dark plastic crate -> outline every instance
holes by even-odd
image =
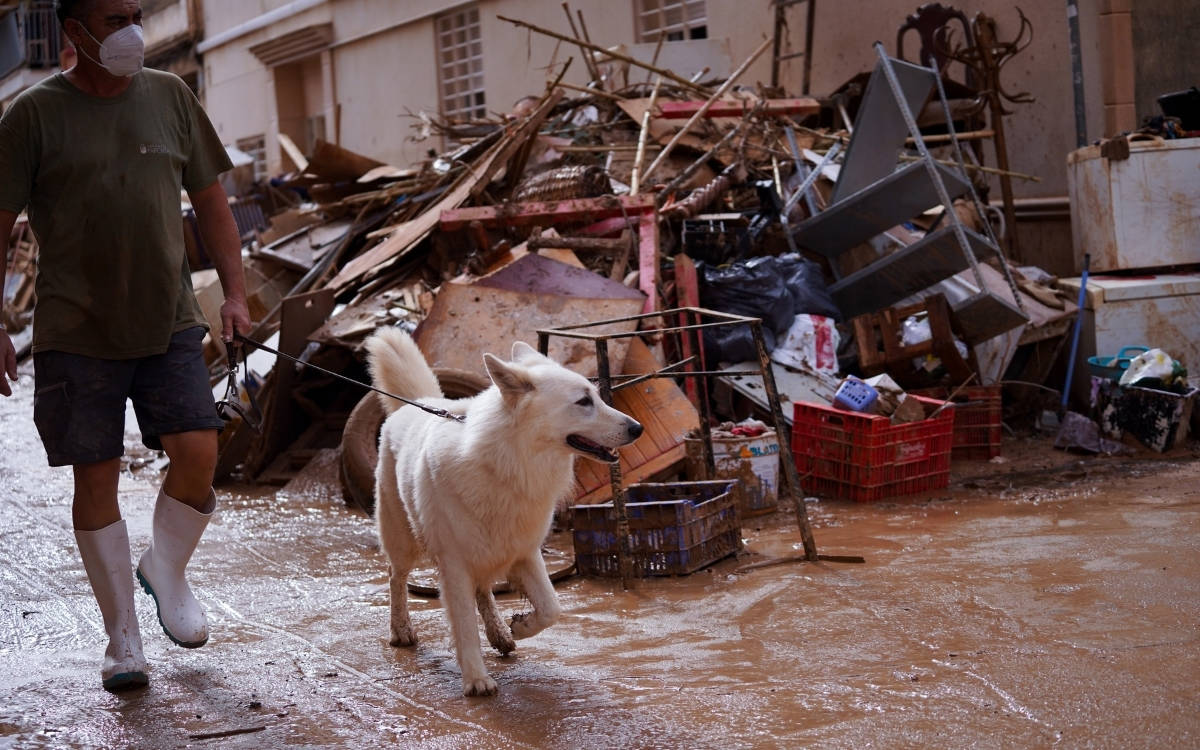
[[[728,480],[633,484],[625,489],[632,571],[638,577],[688,574],[736,552],[740,544],[740,517],[732,489],[734,483]],[[573,506],[573,541],[578,571],[582,575],[616,577],[620,575],[617,556],[616,512],[613,503]]]

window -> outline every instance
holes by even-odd
[[[437,17],[436,26],[442,113],[446,119],[465,121],[487,117],[484,90],[482,49],[478,9],[474,5]]]
[[[265,181],[268,177],[267,168],[265,142],[265,136],[259,135],[237,140],[235,145],[241,151],[253,157],[253,178],[255,182]]]
[[[317,141],[327,141],[326,134],[326,124],[324,114],[318,114],[305,117],[305,143],[306,153],[311,154],[315,153]]]
[[[661,33],[666,32],[665,41],[676,41],[707,38],[706,11],[705,0],[635,0],[636,24],[639,42],[657,42]]]

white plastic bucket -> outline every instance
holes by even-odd
[[[761,435],[753,437],[712,437],[712,446],[716,474],[714,479],[736,479],[735,493],[742,516],[753,516],[769,513],[777,509],[780,463],[779,444],[774,430],[769,430]],[[698,477],[704,473],[702,444],[699,438],[687,438],[686,445],[689,477]]]

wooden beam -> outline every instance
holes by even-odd
[[[440,228],[448,232],[463,228],[472,221],[479,221],[486,227],[505,226],[549,226],[567,222],[594,221],[627,215],[631,217],[652,214],[655,209],[654,196],[607,196],[598,198],[586,198],[544,202],[531,202],[477,207],[448,209],[441,212]]]
[[[660,247],[657,226],[657,215],[653,212],[641,214],[638,225],[639,237],[639,289],[647,295],[643,309],[643,313],[655,312],[658,308],[658,284],[660,276],[659,257]]]
[[[760,112],[764,115],[807,115],[819,113],[820,102],[814,98],[766,99]],[[659,104],[660,119],[689,119],[704,106],[704,102],[695,100],[665,101]],[[755,102],[740,100],[721,100],[712,104],[703,116],[711,118],[726,117],[741,117],[754,108]]]

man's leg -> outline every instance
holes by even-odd
[[[215,509],[216,501],[211,485],[217,452],[217,434],[215,430],[198,430],[159,436],[170,460],[170,467],[156,502],[153,519],[153,540],[139,562],[137,576],[144,590],[154,598],[163,630],[172,641],[186,649],[203,646],[208,640],[207,619],[203,608],[195,598],[185,578],[185,569]]]
[[[168,495],[198,510],[212,512],[208,507],[212,494],[212,483],[218,455],[218,442],[216,429],[191,431],[159,436],[164,449],[170,459],[170,463],[163,485],[163,491]]]
[[[136,613],[133,602],[133,580],[129,541],[126,525],[119,512],[117,494],[120,459],[74,465],[75,494],[72,510],[76,540],[93,593],[101,612],[105,630],[109,638],[102,667],[102,684],[106,690],[117,691],[144,686],[148,681]]]
[[[154,507],[152,544],[139,560],[137,576],[144,590],[155,599],[159,620],[167,636],[178,645],[189,648],[202,647],[209,637],[205,611],[195,598],[185,578],[185,569],[215,509],[216,499],[211,486],[217,459],[217,430],[223,423],[217,416],[202,352],[203,329],[197,327],[175,333],[165,354],[142,359],[135,374],[131,396],[145,445],[166,451],[171,463]]]
[[[123,441],[125,404],[134,366],[128,362],[98,359],[55,351],[35,353],[35,394],[34,417],[51,466],[72,466],[74,475],[73,524],[79,552],[109,640],[101,670],[103,687],[113,691],[147,685],[146,667],[133,600],[133,574],[127,529],[118,507],[117,492]]]
[[[118,506],[117,495],[120,466],[120,458],[74,465],[74,498],[72,508],[73,527],[77,530],[98,530],[121,520],[121,514]]]

